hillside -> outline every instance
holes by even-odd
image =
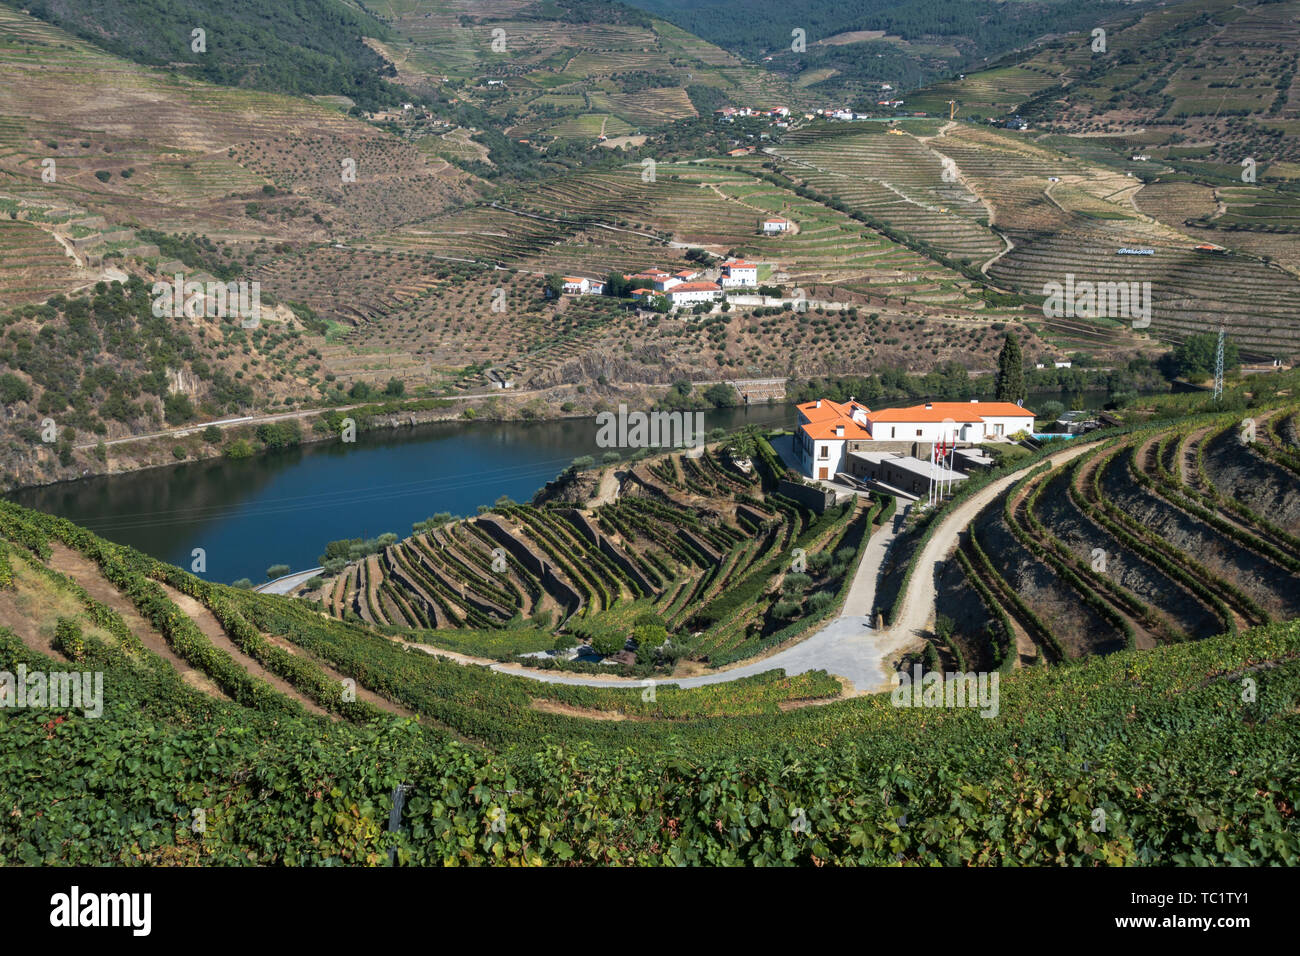
[[[1191,416],[1188,399],[1160,403],[1165,416],[1115,432],[1056,470],[1020,467],[1021,479],[985,514],[935,580],[941,608],[986,606],[936,630],[930,650],[901,657],[903,666],[1001,668],[996,711],[895,706],[888,693],[843,699],[833,674],[768,672],[706,687],[557,683],[466,664],[513,658],[537,636],[536,628],[461,629],[455,653],[434,650],[450,633],[328,618],[314,602],[251,593],[207,582],[48,516],[0,503],[0,655],[5,667],[97,669],[106,675],[103,720],[60,708],[0,709],[0,774],[15,778],[13,811],[0,817],[0,860],[10,863],[355,865],[412,864],[496,863],[992,865],[1293,865],[1297,859],[1295,756],[1300,634],[1293,622],[1299,510],[1295,402],[1259,393],[1229,398],[1259,423],[1255,444],[1235,440],[1236,417]],[[485,516],[559,534],[562,512],[545,507]],[[706,460],[665,493],[717,504],[700,484],[713,466]],[[577,635],[613,618],[591,608],[569,622]],[[657,641],[655,626],[624,619],[614,632]],[[396,829],[384,828],[398,783],[409,788]],[[453,529],[445,560],[478,532]],[[834,534],[813,544],[809,558],[838,548]],[[68,767],[69,775],[32,774],[35,767]],[[601,579],[607,574],[590,552],[582,559]],[[682,467],[682,461],[660,457],[646,467]],[[1093,545],[1111,554],[1098,572]],[[1108,826],[1090,826],[1101,807]]]
[[[1296,85],[1296,41],[1300,33],[1300,4],[1292,2],[1233,3],[1228,0],[1191,0],[1138,15],[1131,13],[1105,23],[1104,51],[1093,51],[1094,38],[1087,31],[1051,41],[1026,54],[1007,58],[1003,64],[913,93],[909,105],[940,111],[954,98],[965,117],[1021,115],[1031,124],[1035,140],[1080,158],[1135,177],[1145,184],[1133,201],[1144,212],[1205,242],[1227,245],[1284,265],[1294,273],[1300,265],[1295,206],[1295,181],[1300,172],[1300,92]]]
[[[988,3],[981,0],[852,0],[830,4],[800,0],[723,0],[705,5],[682,0],[630,0],[632,5],[658,15],[749,60],[757,61],[811,92],[840,101],[874,104],[883,81],[904,92],[941,76],[979,65],[1050,36],[1086,28],[1142,5],[1102,0],[1080,2]],[[792,50],[792,29],[803,29],[806,50]]]
[[[9,4],[121,57],[150,66],[168,66],[209,82],[298,95],[310,94],[345,96],[366,109],[397,103],[400,93],[385,77],[393,72],[364,42],[367,38],[385,38],[385,27],[360,6],[340,0],[308,0],[287,5],[259,0],[172,0],[164,5],[132,0],[6,0]]]

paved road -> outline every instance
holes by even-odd
[[[254,590],[262,593],[284,595],[290,593],[303,583],[324,569],[317,567],[306,570],[285,575],[255,587]]]

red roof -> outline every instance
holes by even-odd
[[[720,287],[716,284],[711,282],[702,281],[700,282],[684,282],[676,285],[667,290],[669,294],[674,294],[680,292],[705,291],[720,291]]]
[[[724,263],[723,267],[730,270],[737,269],[757,269],[757,264],[739,260],[730,262]]]

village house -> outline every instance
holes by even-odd
[[[659,269],[649,269],[637,274],[625,275],[625,279],[631,282],[637,282],[648,286],[658,292],[664,292],[685,280]]]
[[[685,282],[677,284],[668,290],[667,294],[673,308],[688,307],[704,302],[712,303],[721,296],[721,289],[716,283],[705,281],[701,282]]]
[[[790,220],[780,217],[770,217],[763,220],[761,224],[762,232],[767,235],[778,234],[788,231],[793,228],[793,224]]]
[[[722,265],[720,283],[723,288],[742,287],[757,287],[757,264],[739,260],[729,260]]]
[[[562,290],[564,294],[577,295],[591,294],[598,295],[603,294],[604,288],[604,281],[591,279],[583,277],[564,276],[562,280],[563,285]]]

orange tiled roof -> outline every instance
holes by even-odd
[[[905,408],[885,409],[867,415],[872,422],[896,422],[941,423],[947,419],[957,422],[980,422],[984,416],[1010,416],[1033,417],[1033,412],[1014,403],[993,401],[995,402],[934,402],[927,408],[925,404]]]

